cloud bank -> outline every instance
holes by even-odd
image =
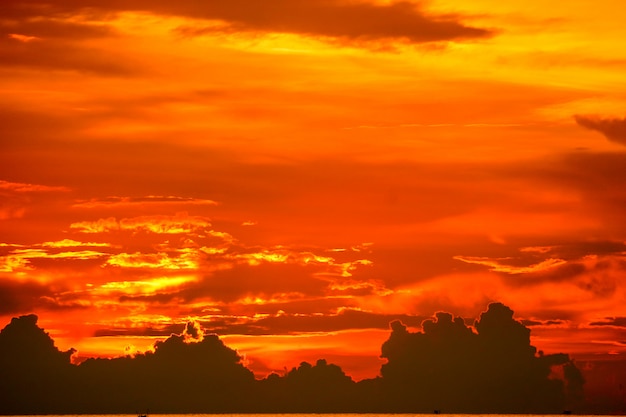
[[[256,380],[239,353],[228,347],[214,334],[206,334],[197,322],[189,322],[180,335],[174,334],[154,345],[154,351],[110,359],[88,359],[77,366],[70,362],[75,350],[59,351],[51,337],[37,325],[38,316],[28,315],[13,319],[0,333],[0,367],[3,377],[0,381],[0,414],[31,414],[130,413],[138,408],[158,413],[287,412],[431,412],[434,408],[456,413],[554,413],[571,406],[580,406],[583,381],[580,372],[566,354],[542,355],[530,343],[530,330],[513,318],[513,311],[499,303],[493,303],[472,327],[466,326],[463,319],[442,312],[422,323],[422,332],[412,333],[399,321],[392,321],[390,338],[382,345],[382,356],[388,362],[382,366],[380,377],[356,383],[337,366],[320,358],[314,365],[304,362],[281,375],[274,373],[261,380]],[[558,367],[561,378],[552,375]]]

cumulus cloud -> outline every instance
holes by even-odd
[[[388,361],[381,369],[381,377],[356,383],[337,366],[319,358],[314,365],[304,362],[281,375],[273,374],[257,382],[238,352],[226,346],[218,336],[204,334],[198,323],[188,322],[182,332],[155,343],[152,351],[111,359],[91,358],[76,366],[69,362],[74,350],[59,351],[47,333],[37,326],[37,317],[33,315],[13,319],[0,333],[0,372],[9,378],[0,379],[1,392],[11,394],[0,405],[2,414],[47,413],[67,414],[128,412],[128,407],[145,407],[156,413],[309,412],[428,412],[445,406],[445,412],[479,412],[536,413],[559,412],[572,403],[565,401],[581,394],[582,378],[579,371],[566,354],[538,355],[530,343],[530,330],[513,318],[513,310],[494,302],[474,325],[476,332],[460,318],[441,312],[422,322],[423,332],[412,333],[399,321],[392,322],[390,338],[382,345],[382,357]],[[561,368],[560,378],[551,377],[551,368]]]
[[[48,410],[53,410],[58,398],[65,398],[67,389],[65,384],[72,383],[70,358],[74,350],[63,352],[56,347],[51,337],[42,329],[37,326],[38,317],[34,315],[27,315],[11,319],[10,323],[0,331],[0,391],[0,413],[5,414],[20,414],[24,413],[37,414],[44,413]]]
[[[389,359],[381,370],[383,380],[394,393],[398,406],[397,412],[422,407],[425,412],[442,408],[448,412],[535,412],[542,411],[560,412],[566,407],[562,396],[564,381],[548,378],[552,367],[559,366],[569,370],[575,367],[567,355],[559,354],[538,356],[535,349],[530,343],[530,330],[513,318],[513,310],[502,304],[493,302],[474,324],[475,332],[465,324],[463,319],[441,312],[436,314],[436,318],[424,321],[423,332],[412,333],[400,322],[391,323],[392,333],[382,348],[382,357]],[[577,387],[572,386],[572,395],[578,395]],[[579,383],[573,379],[566,381],[573,385]],[[413,398],[402,403],[404,396]]]
[[[584,128],[602,133],[608,140],[622,145],[626,145],[626,118],[604,118],[599,116],[583,115],[575,115],[574,118],[577,124]]]

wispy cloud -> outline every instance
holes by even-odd
[[[626,145],[626,118],[615,118],[586,115],[575,115],[574,118],[577,124],[587,129],[599,132],[611,141],[622,145]]]
[[[8,191],[18,193],[29,193],[52,192],[67,192],[71,191],[70,188],[63,186],[52,186],[39,184],[23,183],[13,182],[2,180],[0,180],[0,190]]]

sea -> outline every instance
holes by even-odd
[[[224,417],[321,417],[392,417],[439,417],[443,416],[448,417],[517,417],[525,416],[540,417],[554,417],[559,414],[448,414],[441,412],[442,413],[424,414],[408,414],[358,413],[345,413],[341,414],[337,413],[311,414],[313,413],[298,413],[280,414],[276,413],[256,414],[150,414],[148,417]],[[98,414],[82,414],[78,415],[70,414],[62,415],[45,415],[45,417],[138,417],[138,414],[108,414],[104,415]],[[597,414],[589,415],[581,414],[576,414],[577,417],[600,417],[603,415]],[[1,416],[4,417],[41,417],[43,416],[36,416],[20,415],[18,416]],[[615,414],[610,415],[615,417]]]

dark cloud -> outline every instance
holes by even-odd
[[[74,350],[63,352],[57,349],[49,335],[37,326],[38,317],[34,315],[28,315],[13,319],[0,333],[0,400],[0,414],[20,414],[24,413],[37,414],[45,413],[50,410],[56,410],[55,406],[60,398],[66,398],[67,389],[66,384],[73,380],[73,368],[69,360]]]
[[[494,413],[521,412],[561,412],[566,406],[563,381],[550,379],[551,368],[555,366],[570,367],[574,366],[567,355],[560,354],[556,355],[536,356],[536,350],[530,343],[530,330],[521,323],[513,319],[513,311],[500,303],[493,303],[475,324],[476,333],[466,326],[461,318],[454,318],[450,313],[437,313],[436,319],[424,321],[422,333],[410,333],[401,322],[392,322],[392,335],[382,346],[382,357],[389,360],[381,369],[384,384],[391,390],[398,407],[396,411],[406,411],[420,407],[426,412],[441,408],[446,412],[490,412]],[[574,396],[580,393],[573,388],[574,381],[567,379],[572,386],[569,392]],[[411,401],[402,399],[411,396]]]
[[[327,283],[312,276],[315,272],[324,271],[324,266],[311,263],[305,266],[298,264],[266,263],[258,265],[238,265],[231,269],[217,271],[206,277],[200,282],[181,291],[178,295],[187,302],[207,297],[215,301],[221,301],[230,302],[245,298],[247,296],[269,299],[276,295],[293,293],[306,295],[312,297],[324,295]]]
[[[570,405],[580,392],[582,381],[580,372],[565,354],[537,355],[530,343],[530,330],[514,319],[512,310],[498,303],[490,305],[475,324],[477,334],[460,319],[442,312],[422,324],[423,332],[412,333],[399,321],[392,322],[390,338],[382,345],[382,357],[388,361],[381,369],[381,377],[356,383],[337,366],[321,358],[313,365],[305,361],[282,376],[275,374],[257,382],[237,352],[229,348],[215,335],[204,335],[194,323],[188,323],[183,332],[156,343],[152,352],[110,359],[87,359],[77,366],[69,363],[73,350],[60,352],[50,337],[37,324],[37,317],[32,315],[14,319],[0,333],[0,397],[0,414],[36,414],[129,413],[139,408],[158,413],[289,412],[426,412],[445,407],[444,412],[508,412],[559,412]],[[562,369],[562,379],[550,378],[553,367]]]
[[[622,145],[626,145],[626,118],[604,118],[597,116],[575,115],[574,118],[577,124],[585,128],[601,133],[609,140],[618,143]]]
[[[350,2],[335,0],[270,0],[262,2],[251,0],[217,0],[206,2],[183,0],[177,2],[137,0],[122,2],[107,2],[64,0],[47,3],[43,2],[7,0],[6,16],[23,19],[30,16],[63,15],[70,13],[93,13],[99,11],[103,14],[125,11],[142,11],[165,15],[174,15],[201,19],[225,21],[228,25],[227,31],[275,32],[290,33],[352,40],[372,40],[399,39],[414,43],[482,38],[493,35],[492,31],[465,25],[460,22],[460,16],[432,16],[420,9],[419,4],[408,1],[400,1],[385,5],[377,5],[366,2]],[[189,35],[209,31],[206,27],[185,27],[178,30]]]
[[[0,278],[0,315],[21,314],[32,311],[37,307],[41,307],[43,298],[53,296],[54,292],[44,285],[34,282],[18,282]]]
[[[89,359],[80,364],[78,371],[79,379],[87,383],[87,388],[79,398],[82,406],[95,412],[124,412],[131,403],[156,412],[197,412],[203,410],[218,412],[229,410],[246,411],[242,405],[247,403],[246,399],[241,399],[242,393],[250,390],[254,381],[254,376],[241,362],[242,358],[233,350],[229,348],[215,335],[202,336],[197,342],[188,343],[184,335],[172,335],[164,341],[155,343],[154,353],[139,354],[132,358],[128,357],[111,359]]]
[[[266,399],[266,407],[269,412],[278,413],[304,412],[323,413],[349,412],[354,410],[359,400],[354,382],[336,365],[327,363],[326,359],[319,359],[314,366],[307,362],[302,362],[298,367],[294,367],[282,378],[275,374],[259,382],[259,391],[262,397]]]
[[[378,314],[347,309],[342,309],[338,314],[293,314],[283,313],[258,319],[244,316],[225,317],[219,314],[216,318],[199,320],[203,330],[209,332],[224,335],[240,334],[245,335],[281,335],[338,331],[358,329],[374,329],[387,330],[391,321],[400,320],[410,326],[418,328],[426,317],[403,314]],[[167,336],[173,333],[182,333],[184,326],[175,324],[157,328],[153,327],[141,328],[137,327],[129,328],[113,328],[97,330],[94,336]],[[297,307],[298,301],[294,300],[292,308]]]
[[[563,320],[542,320],[544,321],[527,319],[525,320],[520,320],[520,321],[523,325],[527,327],[540,326],[561,326],[567,323]]]
[[[626,252],[626,243],[622,241],[604,240],[594,240],[592,241],[569,242],[552,247],[549,253],[568,259],[578,259],[588,255],[603,255],[620,254]]]
[[[183,8],[171,10],[176,13],[187,13],[197,17],[223,20],[229,23],[234,30],[270,32],[282,32],[356,40],[385,39],[404,39],[412,43],[486,37],[492,33],[488,30],[475,28],[463,25],[453,17],[428,16],[413,3],[406,0],[386,5],[375,5],[364,2],[274,0],[261,3],[248,0],[227,1],[223,0],[204,4],[191,13]]]
[[[94,332],[94,337],[104,337],[127,336],[139,336],[156,337],[161,336],[166,337],[172,334],[179,334],[183,332],[186,326],[181,324],[172,324],[163,326],[155,327],[151,326],[142,328],[138,327],[130,328],[113,328],[99,329]]]
[[[380,314],[344,309],[337,314],[315,315],[293,315],[285,314],[271,317],[267,317],[254,322],[253,327],[264,330],[268,334],[315,332],[322,332],[337,331],[353,329],[388,329],[389,323],[395,320],[401,320],[408,325],[416,327],[419,326],[425,317],[421,316]]]
[[[23,67],[53,70],[72,71],[95,74],[106,76],[125,77],[136,75],[141,72],[141,64],[128,59],[123,59],[114,52],[107,51],[93,47],[88,47],[63,39],[57,40],[35,39],[31,41],[25,42],[9,37],[1,37],[0,42],[0,66],[8,68],[18,68]]]
[[[113,36],[117,33],[109,26],[102,24],[69,22],[43,18],[45,19],[14,21],[6,20],[0,22],[0,34],[3,37],[10,37],[15,36],[14,39],[21,36],[25,39],[35,37],[29,42],[45,39],[74,39],[97,38]]]
[[[621,327],[626,328],[626,317],[606,317],[605,320],[592,322],[589,324],[592,326],[604,326]]]

